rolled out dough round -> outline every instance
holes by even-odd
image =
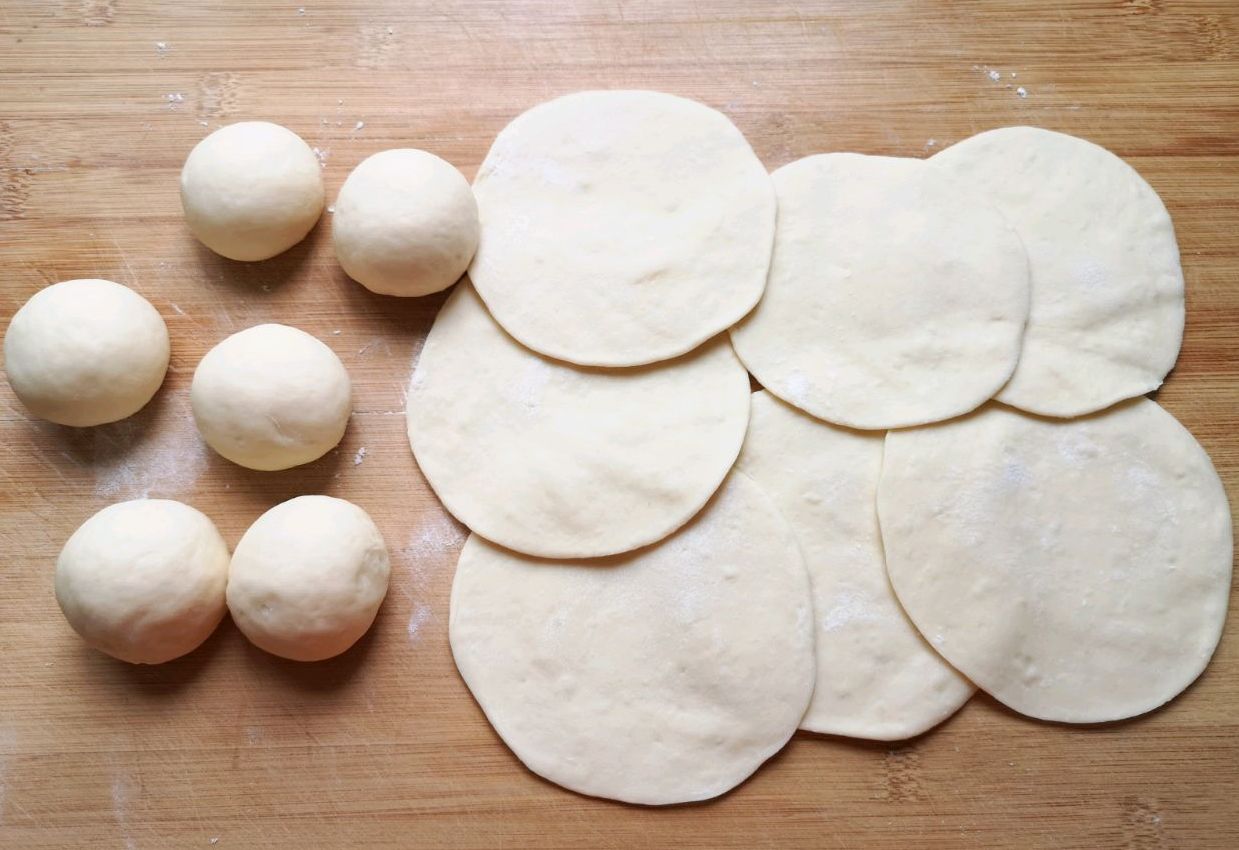
[[[788,741],[804,711],[813,688],[813,641],[808,579],[792,532],[758,487],[741,474],[733,474],[702,513],[673,537],[639,552],[604,560],[569,563],[528,559],[471,536],[462,550],[452,590],[449,631],[453,654],[462,676],[497,732],[531,771],[583,794],[653,805],[705,800],[735,787]]]
[[[1116,720],[1150,711],[1174,697],[1202,673],[1217,644],[1226,614],[1231,577],[1232,533],[1228,502],[1206,452],[1170,414],[1148,399],[1138,399],[1087,418],[1059,421],[1029,416],[994,404],[950,424],[888,433],[878,503],[889,576],[906,612],[939,652],[980,687],[1016,711],[1047,720],[1086,723]]]
[[[1174,364],[1180,347],[1184,322],[1184,282],[1172,222],[1159,196],[1134,169],[1106,149],[1075,137],[1034,127],[1011,127],[984,132],[941,151],[930,160],[1000,208],[1023,238],[1032,270],[1032,305],[1019,365],[997,398],[1004,403],[1043,415],[1066,417],[1083,415],[1156,389]]]
[[[813,594],[817,665],[816,688],[800,727],[815,732],[881,740],[897,740],[916,736],[951,716],[976,689],[928,645],[903,612],[887,579],[875,503],[883,455],[883,436],[840,428],[821,422],[761,391],[753,395],[750,426],[736,468],[751,477],[773,501],[793,530],[808,568]]]
[[[658,541],[680,527],[707,502],[735,461],[748,423],[749,378],[722,336],[689,355],[657,366],[610,370],[576,367],[540,356],[514,341],[494,321],[471,287],[463,283],[444,304],[428,337],[413,376],[407,400],[408,434],[420,468],[449,511],[481,536],[518,551],[550,558],[589,557],[616,554]]]
[[[837,153],[809,156],[775,171],[773,178],[780,209],[767,291],[756,309],[730,331],[740,359],[771,393],[819,418],[856,428],[881,429],[921,424],[960,415],[987,401],[1007,381],[1015,367],[1029,307],[1028,263],[1020,239],[998,210],[936,168],[920,160]]]
[[[739,130],[723,114],[693,101],[652,91],[586,91],[555,99],[526,111],[499,133],[474,182],[481,223],[481,238],[469,275],[498,322],[515,338],[541,353],[577,364],[605,366],[641,365],[681,355],[726,329],[750,310],[763,292],[774,230],[775,198],[766,171]]]

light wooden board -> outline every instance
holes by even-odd
[[[491,731],[454,670],[446,638],[447,594],[463,530],[445,515],[415,467],[404,437],[403,389],[441,297],[400,301],[369,295],[335,267],[326,219],[304,244],[265,264],[239,265],[215,257],[189,238],[180,216],[176,173],[191,145],[221,122],[261,117],[289,125],[323,152],[329,195],[363,156],[396,145],[428,148],[473,175],[495,133],[522,109],[556,95],[588,87],[652,87],[699,99],[730,114],[770,168],[828,149],[920,157],[982,129],[1027,122],[1085,136],[1125,156],[1163,194],[1177,225],[1188,286],[1188,325],[1180,364],[1158,397],[1209,449],[1232,494],[1239,493],[1239,10],[1233,1],[763,3],[759,2],[305,2],[185,2],[0,0],[0,313],[5,319],[43,284],[86,275],[117,279],[147,295],[169,321],[173,369],[155,403],[130,421],[80,432],[33,421],[0,385],[0,847],[8,848],[787,847],[1239,847],[1239,625],[1234,618],[1204,678],[1166,709],[1127,723],[1090,730],[1030,722],[978,697],[942,728],[905,745],[868,744],[802,734],[739,790],[713,803],[653,811],[574,796],[530,775]],[[83,647],[59,616],[50,585],[54,558],[70,530],[104,504],[142,495],[182,498],[212,515],[231,544],[267,506],[305,492],[325,492],[363,504],[381,526],[394,556],[394,586],[372,634],[344,657],[318,665],[287,664],[251,648],[227,622],[199,652],[157,669],[123,666]],[[269,319],[297,324],[339,352],[355,381],[357,411],[340,451],[304,469],[275,474],[244,471],[201,449],[187,413],[187,385],[198,358],[226,333]]]

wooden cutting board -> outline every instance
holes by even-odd
[[[497,131],[521,110],[556,95],[591,87],[650,87],[696,98],[729,114],[770,168],[829,149],[921,157],[982,129],[1026,122],[1084,136],[1122,155],[1151,181],[1175,216],[1188,286],[1188,325],[1180,364],[1158,397],[1207,447],[1232,494],[1239,494],[1239,13],[1235,1],[1029,2],[506,2],[183,2],[0,0],[0,314],[7,318],[42,285],[92,275],[128,283],[154,301],[173,333],[172,369],[158,399],[130,421],[77,431],[29,419],[6,385],[0,385],[0,848],[546,847],[1236,848],[1239,835],[1239,624],[1234,617],[1205,676],[1167,708],[1134,721],[1090,729],[1031,722],[979,696],[941,728],[903,745],[868,743],[802,734],[737,791],[708,804],[651,810],[580,797],[533,777],[493,734],[454,669],[445,633],[450,575],[465,532],[441,508],[414,465],[404,436],[403,390],[441,297],[401,300],[373,296],[346,278],[332,260],[328,216],[303,244],[268,262],[248,265],[221,260],[191,240],[180,215],[176,175],[191,145],[221,123],[258,118],[287,124],[320,150],[330,197],[361,157],[404,145],[432,150],[472,176]],[[184,499],[213,516],[231,545],[260,512],[285,498],[318,491],[357,501],[381,526],[394,558],[393,588],[373,632],[344,657],[312,666],[282,661],[251,648],[229,622],[191,656],[156,668],[126,667],[84,647],[60,617],[50,588],[54,559],[68,533],[104,504],[144,495]],[[357,411],[340,450],[301,470],[259,474],[229,464],[200,446],[187,411],[187,385],[199,357],[225,334],[265,320],[293,323],[330,343],[355,378]]]

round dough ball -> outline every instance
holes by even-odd
[[[925,642],[901,608],[887,578],[875,503],[883,456],[883,435],[847,430],[821,422],[761,391],[753,395],[751,422],[736,468],[751,477],[773,501],[792,528],[805,558],[813,591],[817,669],[815,691],[800,727],[815,732],[881,740],[899,740],[918,735],[948,718],[966,702],[976,689]]]
[[[754,311],[730,330],[739,358],[769,391],[806,412],[836,424],[865,429],[897,428],[947,419],[970,411],[994,396],[1015,370],[1029,307],[1029,264],[1019,237],[996,208],[923,160],[836,153],[806,157],[773,173],[779,208],[774,251],[765,295]]]
[[[482,233],[469,276],[499,324],[524,345],[549,356],[583,365],[632,366],[668,359],[689,351],[729,327],[757,304],[765,285],[775,224],[775,198],[768,174],[739,130],[723,114],[693,101],[652,91],[585,91],[552,100],[521,114],[499,134],[474,180]]]
[[[722,336],[695,352],[656,366],[619,370],[584,369],[540,356],[514,341],[495,322],[467,282],[456,289],[440,311],[420,355],[407,398],[408,435],[420,468],[450,513],[487,539],[518,551],[549,558],[605,556],[660,541],[689,520],[719,487],[738,454],[748,422],[749,377]]]
[[[461,675],[500,736],[534,773],[581,793],[655,806],[708,799],[734,788],[788,742],[807,706],[814,682],[812,618],[808,580],[795,538],[768,498],[744,474],[732,474],[701,513],[675,535],[656,545],[624,556],[581,562],[547,561],[523,557],[471,535],[462,550],[452,588],[449,630],[452,651]]]
[[[1181,424],[1151,400],[1137,399],[1084,419],[1058,420],[1029,416],[995,404],[948,424],[888,433],[877,503],[890,580],[906,612],[938,651],[981,688],[1017,712],[1048,720],[1083,723],[1118,720],[1155,709],[1183,690],[1204,670],[1219,640],[1228,605],[1232,564],[1232,526],[1226,493],[1206,453]]]
[[[978,134],[938,153],[930,160],[997,206],[1018,231],[1027,250],[1032,272],[1032,305],[1019,363],[1010,381],[996,396],[999,401],[1035,413],[1063,418],[1083,415],[1156,389],[1177,360],[1184,324],[1184,281],[1172,222],[1161,199],[1136,171],[1111,152],[1079,138],[1034,127],[1010,127]]]
[[[4,338],[5,370],[14,393],[33,414],[59,424],[82,427],[114,422],[134,414],[152,398],[164,379],[170,356],[169,334],[162,318],[148,301],[126,286],[102,279],[80,279],[57,283],[38,292],[15,313]]]
[[[213,251],[232,260],[253,261],[269,259],[301,241],[313,227],[324,207],[324,192],[321,163],[312,149],[294,132],[274,123],[254,121],[227,125],[201,140],[189,154],[181,174],[181,199],[187,222],[192,234]]]
[[[431,153],[414,149],[396,149],[374,154],[358,165],[346,179],[337,198],[332,223],[336,255],[346,274],[375,293],[399,296],[421,296],[443,290],[463,276],[477,247],[479,231],[477,205],[469,184],[454,166]]]
[[[256,520],[237,545],[228,574],[227,605],[236,624],[253,644],[272,654],[298,661],[318,661],[344,653],[369,629],[388,590],[390,574],[389,556],[381,534],[365,510],[347,501],[317,494],[298,497],[273,507]]]
[[[279,324],[264,324],[244,330],[225,338],[205,355],[194,373],[190,396],[195,422],[206,443],[224,457],[239,465],[258,470],[280,470],[317,460],[341,441],[351,414],[351,383],[345,368],[334,352],[319,340],[299,329]]]
[[[88,644],[116,658],[133,663],[161,664],[190,652],[206,640],[224,616],[229,557],[226,544],[210,519],[196,509],[173,500],[144,499],[113,504],[96,513],[76,530],[62,549],[55,570],[55,596],[69,624]]]

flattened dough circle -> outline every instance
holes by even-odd
[[[996,405],[943,425],[888,433],[878,503],[889,576],[906,612],[939,652],[980,687],[1016,711],[1047,720],[1084,723],[1117,720],[1150,711],[1177,695],[1203,671],[1216,647],[1225,618],[1231,577],[1232,533],[1228,502],[1206,452],[1170,414],[1148,399],[1138,399],[1087,418],[1062,421],[1033,417]]]
[[[775,200],[769,177],[740,131],[723,114],[693,101],[652,91],[585,91],[549,101],[524,112],[498,135],[474,182],[482,233],[469,275],[498,322],[514,337],[540,353],[578,364],[602,366],[641,365],[681,355],[724,330],[753,308],[764,288],[774,230]]]
[[[740,359],[770,392],[821,419],[856,428],[881,429],[922,424],[964,414],[988,400],[1008,379],[1015,367],[1028,310],[1028,264],[1020,239],[998,210],[922,160],[835,153],[806,157],[773,173],[779,209],[775,244],[766,292],[756,309],[730,331]]]
[[[982,133],[945,149],[930,159],[1000,208],[1021,235],[1029,256],[1032,274],[1032,305],[1019,365],[997,399],[1013,406],[1042,415],[1068,417],[1083,415],[1156,389],[1177,360],[1184,325],[1184,282],[1172,222],[1159,196],[1135,170],[1106,149],[1076,137],[1032,127],[1009,127]]]
[[[821,422],[761,391],[753,395],[750,425],[737,465],[770,497],[791,526],[803,554],[813,590],[817,665],[816,688],[800,727],[815,732],[881,740],[899,740],[917,735],[945,720],[967,701],[976,688],[929,646],[904,613],[887,579],[875,504],[883,456],[883,436],[841,428]]]
[[[605,556],[638,548],[666,537],[700,509],[720,485],[738,454],[748,422],[749,377],[722,336],[693,353],[656,366],[613,371],[576,367],[538,355],[511,339],[494,321],[471,287],[463,283],[445,303],[425,343],[407,395],[409,441],[423,473],[450,512],[474,531],[492,541],[527,554],[553,558]]]
[[[808,578],[793,535],[768,498],[743,474],[733,474],[706,508],[688,526],[660,544],[629,555],[581,563],[548,562],[522,557],[471,536],[462,550],[452,590],[449,632],[453,654],[462,676],[497,732],[530,769],[551,781],[584,794],[654,805],[709,799],[735,787],[788,741],[804,711],[813,687],[813,642]]]

